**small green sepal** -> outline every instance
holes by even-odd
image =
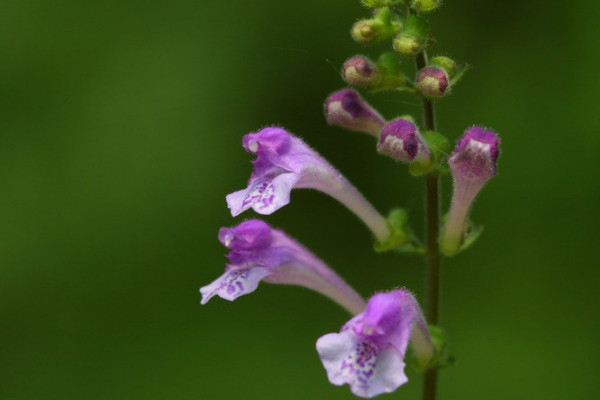
[[[393,40],[393,46],[394,50],[403,55],[415,55],[425,49],[428,43],[429,27],[428,21],[418,15],[410,15],[405,19],[401,33]]]
[[[442,56],[437,56],[430,59],[428,64],[430,65],[439,67],[445,70],[451,80],[456,75],[457,71],[457,65],[455,61],[448,57]]]
[[[405,74],[400,70],[400,59],[398,55],[393,52],[386,52],[380,56],[376,63],[381,72],[382,79],[379,85],[373,87],[370,89],[374,92],[397,89],[400,89],[406,86],[408,80]]]
[[[388,39],[396,35],[400,30],[402,26],[401,21],[393,18],[390,9],[386,7],[376,10],[372,19],[365,19],[357,21],[353,26],[351,30],[351,35],[353,39],[359,43],[367,44],[380,42]]]
[[[442,56],[437,56],[430,59],[428,65],[438,67],[442,69],[447,73],[449,80],[450,86],[454,86],[464,75],[469,68],[469,64],[457,64],[455,61],[448,57]]]
[[[422,162],[415,161],[409,165],[409,172],[414,176],[420,176],[430,172],[437,167],[438,169],[443,165],[441,161],[445,154],[447,154],[450,146],[448,139],[439,133],[434,131],[425,131],[422,135],[432,155],[430,160]]]
[[[387,216],[387,225],[390,231],[390,236],[383,242],[377,241],[374,245],[375,251],[380,252],[397,249],[412,243],[412,234],[408,225],[408,217],[407,212],[403,209],[399,208],[394,210]]]
[[[435,355],[428,363],[423,360],[420,360],[416,357],[414,351],[411,355],[411,364],[414,369],[419,372],[423,372],[429,369],[436,368],[436,369],[443,368],[454,365],[455,363],[455,359],[447,354],[447,342],[445,333],[440,327],[433,325],[428,325],[429,335],[435,351]]]
[[[426,13],[434,11],[439,8],[441,4],[441,0],[412,0],[411,3],[411,7],[416,11],[420,13]]]
[[[403,0],[361,0],[362,5],[369,8],[379,8],[404,4],[406,2]]]
[[[445,237],[440,237],[440,249],[442,253],[446,256],[453,256],[458,254],[464,251],[473,245],[481,235],[484,229],[481,225],[477,226],[473,224],[471,220],[468,220],[465,227],[465,230],[459,245],[457,246],[453,245],[451,238],[447,241]],[[446,216],[444,218],[444,223],[445,225]]]

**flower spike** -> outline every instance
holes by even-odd
[[[272,283],[303,286],[316,291],[332,299],[354,315],[364,310],[365,302],[347,283],[325,264],[301,245],[281,231],[277,230],[260,220],[248,220],[232,228],[221,228],[219,232],[219,241],[230,250],[228,257],[231,264],[227,266],[223,275],[210,284],[201,288],[202,299],[201,304],[205,304],[215,295],[227,300],[233,301],[238,297],[255,291],[261,280]]]
[[[412,342],[414,355],[421,365],[427,365],[435,359],[436,351],[428,332],[427,327],[417,302],[411,293],[403,289],[398,289],[393,291],[374,295],[368,302],[364,311],[345,324],[339,333],[327,334],[318,339],[316,347],[331,383],[335,385],[349,384],[352,393],[360,397],[369,398],[385,393],[391,392],[408,381],[404,371],[405,364],[404,358],[409,342]]]
[[[327,99],[324,105],[326,120],[329,125],[337,125],[350,130],[355,131],[364,132],[372,135],[378,137],[386,121],[378,112],[365,101],[360,96],[354,89],[342,89],[331,94]]]
[[[447,255],[455,254],[461,248],[464,238],[469,210],[475,198],[486,182],[492,178],[496,173],[499,150],[500,140],[494,132],[477,126],[475,126],[466,130],[458,142],[457,146],[448,161],[452,171],[454,187],[452,200],[441,241],[442,251]]]
[[[247,188],[227,195],[226,200],[232,215],[236,216],[250,208],[259,214],[268,215],[289,203],[291,190],[295,188],[311,188],[324,192],[339,201],[356,214],[369,228],[381,243],[389,237],[390,233],[385,220],[363,196],[330,164],[301,140],[281,128],[275,127],[267,127],[258,132],[245,135],[243,139],[243,146],[249,152],[257,155],[254,165],[254,170],[250,177]]]

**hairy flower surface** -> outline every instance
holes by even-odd
[[[470,208],[475,198],[488,180],[495,176],[497,168],[497,160],[499,156],[500,139],[494,132],[478,126],[474,126],[466,130],[464,134],[459,140],[455,149],[448,161],[453,175],[453,195],[441,242],[442,250],[447,255],[453,254],[459,250],[462,242]]]
[[[325,335],[318,339],[316,347],[331,383],[335,385],[348,384],[355,395],[368,398],[393,391],[408,380],[404,372],[405,363],[404,359],[409,342],[412,342],[415,356],[423,365],[427,365],[435,356],[435,350],[431,341],[425,322],[415,298],[407,290],[398,289],[393,291],[374,295],[368,302],[365,310],[353,318],[343,326],[340,332]]]
[[[311,188],[326,193],[340,202],[352,211],[368,226],[379,241],[383,242],[390,236],[385,220],[361,194],[330,164],[301,140],[279,127],[268,127],[257,132],[245,135],[243,139],[243,146],[249,152],[258,156],[253,162],[254,170],[251,175],[246,188],[227,195],[226,200],[233,217],[250,208],[260,214],[268,215],[289,203],[291,190],[295,188]]]
[[[327,99],[324,105],[326,120],[329,125],[336,125],[354,131],[364,132],[372,135],[378,137],[386,122],[384,118],[371,106],[365,101],[361,97],[354,89],[342,89],[331,94]]]
[[[417,127],[413,122],[403,118],[398,118],[386,124],[381,134],[377,148],[379,152],[386,154],[398,161],[409,162],[417,161],[425,164],[431,162],[431,153],[424,140],[418,131]]]
[[[227,256],[230,262],[223,275],[210,284],[201,288],[202,299],[201,303],[205,304],[215,295],[227,300],[233,301],[238,297],[255,291],[261,280],[272,283],[303,286],[316,291],[332,299],[353,314],[361,312],[365,305],[363,299],[341,278],[325,264],[296,241],[280,231],[259,220],[248,220],[232,228],[222,228],[219,232],[219,241],[231,251]]]

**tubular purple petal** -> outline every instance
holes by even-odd
[[[268,215],[289,203],[291,190],[297,188],[311,188],[326,193],[340,202],[357,215],[369,228],[380,242],[386,241],[390,234],[385,220],[363,196],[330,164],[301,140],[281,128],[269,127],[258,132],[245,135],[243,139],[244,148],[249,152],[257,155],[247,188],[227,195],[226,200],[232,215],[236,216],[250,208],[259,214]]]
[[[281,231],[274,229],[261,220],[248,220],[232,228],[220,228],[219,239],[230,251],[227,256],[231,264],[227,266],[223,275],[210,284],[200,289],[203,305],[215,295],[231,301],[242,295],[253,292],[261,280],[271,283],[302,286],[323,294],[339,304],[353,314],[361,312],[365,305],[364,300],[340,277],[324,263],[296,241]]]
[[[478,126],[474,126],[466,130],[464,134],[459,140],[455,149],[448,161],[453,174],[453,195],[450,208],[445,225],[441,243],[442,251],[449,256],[459,250],[464,238],[465,228],[470,208],[475,198],[486,182],[496,174],[499,151],[500,139],[494,132]]]

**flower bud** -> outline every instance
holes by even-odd
[[[378,85],[382,81],[382,76],[377,65],[373,63],[370,59],[364,56],[358,55],[352,57],[345,62],[342,68],[342,77],[349,85],[364,87],[373,87]]]
[[[364,132],[378,137],[386,122],[384,118],[379,113],[360,97],[358,93],[352,89],[343,89],[331,94],[327,99],[324,106],[326,120],[329,125],[337,125],[350,130]]]
[[[400,30],[400,21],[392,21],[392,16],[390,10],[387,8],[382,8],[377,11],[372,19],[366,19],[357,21],[353,26],[351,30],[351,35],[356,42],[360,43],[376,43],[393,37]]]
[[[377,147],[378,151],[391,157],[396,160],[411,163],[415,162],[420,164],[427,165],[431,163],[432,159],[430,150],[419,132],[417,127],[414,122],[405,117],[397,119],[387,123],[382,130]]]
[[[468,214],[473,201],[486,182],[496,174],[497,161],[499,154],[499,148],[500,140],[494,132],[477,126],[475,126],[466,130],[464,134],[458,142],[457,146],[448,161],[452,171],[454,188],[450,210],[447,217],[441,242],[442,252],[447,255],[455,254],[462,247],[465,237]]]
[[[421,51],[426,47],[429,28],[427,21],[419,16],[411,15],[404,20],[404,24],[401,34],[394,39],[393,44],[394,50],[405,55],[414,55]]]
[[[444,69],[434,66],[427,66],[420,70],[418,73],[415,84],[417,88],[423,96],[429,99],[434,99],[441,98],[449,92],[450,87],[450,83],[448,75]]]
[[[441,4],[441,0],[412,0],[411,5],[411,7],[420,13],[425,13],[433,11],[437,9]]]

